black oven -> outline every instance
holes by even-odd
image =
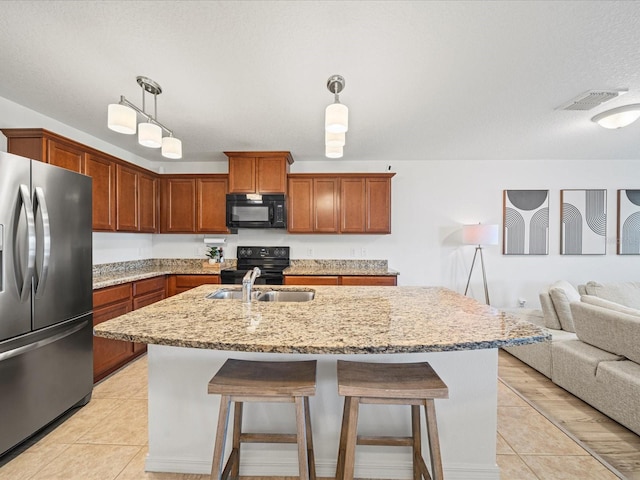
[[[227,194],[226,199],[226,226],[231,229],[244,228],[278,228],[282,229],[286,228],[286,198],[284,194],[271,194],[267,195],[255,194]]]

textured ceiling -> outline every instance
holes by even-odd
[[[504,2],[404,1],[73,1],[2,1],[0,8],[0,95],[152,161],[163,160],[159,153],[137,145],[133,137],[116,134],[106,128],[106,108],[122,95],[141,106],[141,91],[134,78],[142,74],[160,83],[164,91],[158,98],[158,118],[183,140],[185,160],[222,159],[224,150],[290,150],[297,161],[324,159],[323,109],[333,101],[325,82],[331,74],[343,74],[347,83],[340,100],[350,108],[350,124],[344,158],[349,160],[496,159],[639,159],[640,123],[610,132],[589,121],[598,112],[624,104],[640,102],[640,2],[592,1],[508,1]],[[558,106],[586,90],[627,88],[630,92],[590,111],[556,111]]]

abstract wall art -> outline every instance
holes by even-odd
[[[503,255],[545,255],[549,253],[549,215],[548,190],[504,190],[503,195],[504,208],[503,213]]]
[[[606,190],[592,189],[585,190],[561,190],[561,245],[560,254],[567,255],[606,254],[606,226],[607,222],[606,205]]]
[[[618,190],[618,219],[617,254],[640,254],[640,190]]]

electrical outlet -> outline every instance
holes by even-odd
[[[520,308],[524,308],[526,303],[526,299],[522,298],[518,298],[518,303]]]
[[[351,248],[350,251],[350,256],[352,257],[356,257],[356,250],[355,248]]]
[[[313,250],[312,248],[308,248],[307,251],[307,255],[308,257],[312,257],[313,255]]]
[[[361,257],[364,258],[366,257],[367,251],[366,253],[366,248],[362,247],[361,250]]]

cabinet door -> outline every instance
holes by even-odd
[[[297,178],[290,176],[288,182],[288,203],[287,207],[288,211],[288,232],[293,233],[312,233],[314,228],[313,180],[312,178]]]
[[[284,157],[258,157],[256,160],[256,192],[263,194],[272,193],[286,193],[287,165],[287,159]]]
[[[220,275],[203,275],[195,274],[193,275],[171,275],[168,280],[168,296],[172,296],[205,284],[220,284]]]
[[[229,157],[229,193],[256,193],[256,161],[255,157]]]
[[[337,233],[339,230],[339,178],[315,178],[313,181],[313,208],[315,213],[314,226],[314,232],[321,233]]]
[[[228,187],[228,181],[225,175],[211,178],[198,178],[196,182],[197,194],[197,232],[202,233],[229,233],[226,224],[226,194]]]
[[[116,231],[116,201],[115,197],[116,191],[116,166],[114,162],[106,158],[91,154],[86,154],[84,160],[83,173],[92,178],[92,194],[93,230],[102,231]]]
[[[154,233],[158,231],[157,212],[157,179],[149,175],[139,174],[139,191],[138,204],[139,214],[139,232],[145,232]]]
[[[79,173],[82,171],[84,152],[82,149],[66,145],[52,140],[48,140],[47,163],[61,167]]]
[[[340,283],[346,286],[350,285],[355,286],[395,286],[397,282],[396,276],[380,276],[342,276]]]
[[[161,203],[162,221],[161,232],[168,233],[196,233],[196,183],[194,178],[167,178],[162,181]]]
[[[139,230],[138,193],[138,171],[119,164],[116,167],[116,218],[118,231],[128,231],[135,232]]]
[[[366,211],[365,178],[341,178],[341,195],[340,199],[341,211],[341,218],[340,231],[343,233],[365,233]]]
[[[380,233],[387,234],[391,233],[391,178],[366,178],[366,202],[367,208],[366,215],[366,233]]]

